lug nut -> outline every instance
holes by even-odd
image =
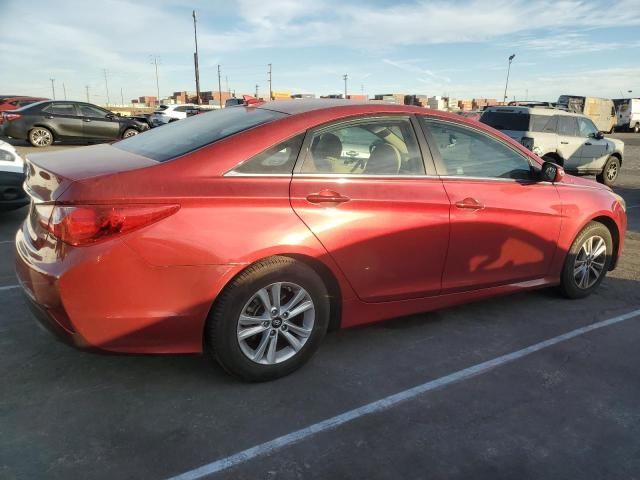
[[[270,323],[269,321],[263,321],[262,324],[263,327],[269,327]]]
[[[275,307],[271,309],[271,314],[272,316],[276,316],[278,313],[278,311]]]
[[[269,334],[270,336],[274,336],[276,334],[276,330],[274,329],[272,329]]]
[[[287,317],[288,319],[289,314],[288,312],[284,312],[282,315],[282,318],[286,319]]]
[[[287,325],[285,324],[283,324],[281,328],[282,331],[286,331],[287,329]]]

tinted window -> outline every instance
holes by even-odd
[[[182,106],[174,108],[174,111],[179,112],[186,112],[186,111],[191,109],[193,107]]]
[[[237,166],[233,171],[238,173],[253,174],[291,174],[297,157],[303,142],[304,134],[301,134],[277,145],[272,147]]]
[[[505,130],[526,131],[529,129],[530,115],[527,113],[488,111],[481,116],[480,121],[498,130]]]
[[[438,166],[439,175],[474,177],[526,179],[530,178],[530,165],[527,159],[522,155],[501,142],[485,134],[469,128],[449,123],[423,119],[435,142],[435,147],[439,152],[442,160]]]
[[[53,114],[58,115],[67,115],[74,116],[77,114],[76,109],[74,104],[51,104],[43,109],[43,111]]]
[[[192,116],[178,122],[173,122],[162,127],[150,130],[141,135],[134,136],[117,142],[114,146],[123,150],[150,158],[159,161],[166,161],[207,145],[229,136],[249,129],[287,116],[282,113],[259,108],[233,108],[212,111],[204,114]]]
[[[559,135],[573,136],[577,136],[578,133],[577,124],[575,117],[566,116],[562,115],[563,116],[558,116],[558,126],[557,130]]]
[[[355,174],[374,175],[404,175],[425,174],[424,165],[418,149],[416,137],[410,122],[407,118],[364,120],[357,123],[323,130],[314,135],[301,169],[302,173]]]
[[[88,117],[97,117],[102,118],[106,116],[109,112],[102,110],[98,108],[87,105],[79,105],[80,109],[81,115]]]
[[[593,137],[598,131],[597,127],[594,124],[590,119],[582,118],[578,118],[579,134],[582,137]]]

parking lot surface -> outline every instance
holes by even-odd
[[[536,478],[640,478],[640,349],[640,135],[616,134],[626,142],[626,153],[616,190],[627,200],[629,223],[624,254],[617,269],[609,274],[595,295],[583,300],[567,301],[551,290],[520,294],[330,334],[311,362],[293,375],[271,383],[247,384],[234,380],[202,356],[151,357],[99,355],[76,351],[58,343],[35,325],[23,301],[13,271],[13,235],[25,214],[25,209],[0,216],[0,454],[0,478],[107,479],[166,478],[176,476],[368,404],[598,322],[638,311],[626,320],[564,340],[474,376],[446,384],[345,423],[296,440],[258,456],[246,455],[237,465],[214,474],[210,478],[258,479]],[[35,149],[17,145],[24,156]]]

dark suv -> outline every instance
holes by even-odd
[[[2,112],[0,116],[0,131],[2,135],[18,139],[27,139],[34,147],[45,147],[50,145],[55,141],[72,141],[95,142],[111,141],[136,135],[150,127],[134,119],[120,116],[98,106],[83,102],[67,101],[41,101],[15,110]]]

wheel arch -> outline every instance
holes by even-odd
[[[559,166],[563,166],[565,162],[565,160],[557,151],[553,151],[553,150],[548,152],[541,155],[540,156],[541,158],[546,157],[553,157],[553,158],[558,161],[556,162]]]
[[[623,160],[622,155],[620,152],[616,151],[612,153],[611,156],[616,157],[619,161],[621,167]]]
[[[610,266],[610,270],[616,267],[619,251],[620,233],[618,227],[616,223],[611,217],[604,215],[600,215],[590,219],[584,226],[583,226],[581,230],[589,223],[594,222],[600,223],[604,225],[610,232],[612,237],[614,250],[613,255],[614,260]]]

